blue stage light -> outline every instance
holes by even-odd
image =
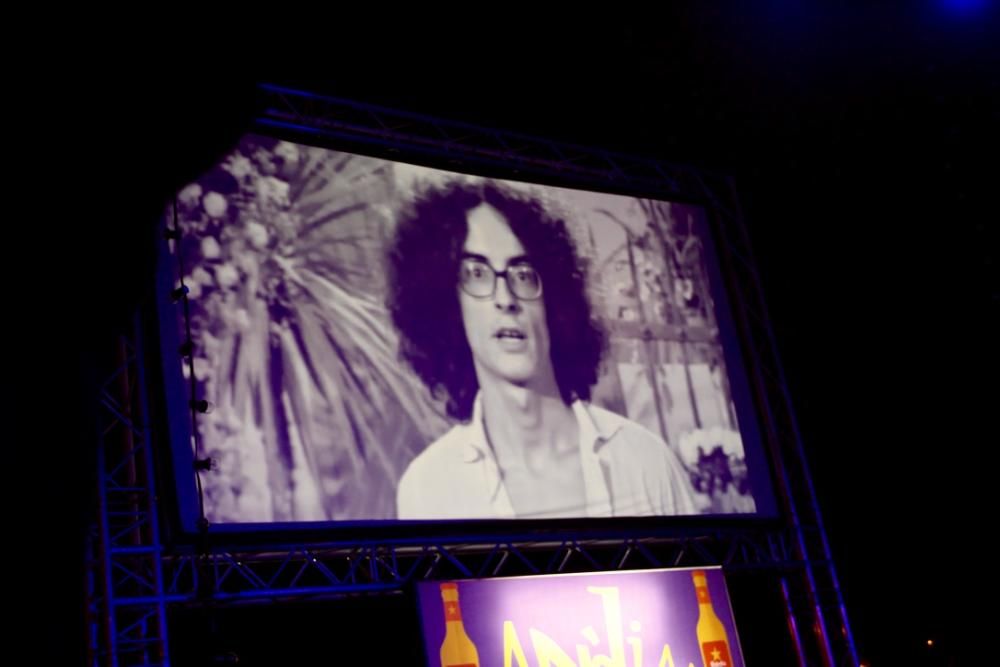
[[[945,9],[957,14],[962,14],[967,15],[981,10],[987,7],[989,0],[941,0],[941,4]]]

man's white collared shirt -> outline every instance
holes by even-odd
[[[586,508],[575,508],[562,517],[585,517],[689,515],[699,513],[688,475],[677,457],[662,439],[633,421],[582,401],[576,401],[571,406],[578,423],[580,454],[586,502]],[[456,425],[412,461],[400,480],[397,495],[398,519],[456,519],[533,518],[516,515],[483,425],[481,401],[477,396],[470,422]]]

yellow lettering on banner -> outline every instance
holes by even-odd
[[[574,661],[554,639],[536,628],[529,628],[532,647],[535,653],[536,667],[627,667],[625,643],[631,648],[632,667],[643,667],[642,639],[637,636],[624,637],[619,589],[615,587],[587,587],[587,592],[600,597],[604,616],[608,650],[608,654],[591,655],[591,648],[582,643],[575,644],[578,663]],[[503,667],[530,667],[513,621],[505,620],[503,626]],[[581,628],[581,634],[595,649],[600,643],[600,637],[592,625]],[[675,667],[670,645],[665,643],[657,667]],[[633,620],[630,626],[631,631],[637,634],[641,631],[640,622]]]
[[[529,667],[525,654],[520,642],[512,621],[506,620],[503,625],[503,639],[504,667],[512,667],[512,657],[516,658],[518,667]]]
[[[591,626],[587,626],[581,630],[581,634],[595,647],[600,643],[600,640],[595,629]]]
[[[577,667],[577,665],[552,638],[534,628],[530,628],[529,632],[535,652],[537,661],[537,667]]]
[[[599,655],[592,657],[590,654],[589,648],[579,643],[577,647],[579,667],[612,667],[609,656],[603,655]]]
[[[619,592],[618,587],[598,587],[588,586],[586,591],[601,597],[604,613],[610,656],[595,656],[591,664],[595,667],[626,667]]]
[[[675,667],[671,651],[669,644],[664,644],[663,650],[661,656],[658,667]]]
[[[642,647],[641,640],[636,637],[630,637],[625,641],[632,647],[633,667],[642,667]]]

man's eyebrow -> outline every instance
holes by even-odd
[[[472,259],[486,264],[492,266],[489,260],[484,256],[476,253],[471,253],[462,251],[461,259]],[[506,266],[509,266],[521,263],[530,263],[530,258],[525,254],[521,254],[507,259]]]

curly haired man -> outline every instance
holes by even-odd
[[[548,518],[696,514],[692,487],[683,466],[662,439],[632,421],[589,403],[605,346],[604,333],[592,315],[586,292],[586,274],[562,219],[550,214],[539,202],[493,181],[474,183],[458,181],[424,190],[399,222],[390,252],[390,311],[401,338],[401,354],[434,395],[445,400],[449,415],[460,422],[411,461],[397,487],[397,510],[400,519]]]

